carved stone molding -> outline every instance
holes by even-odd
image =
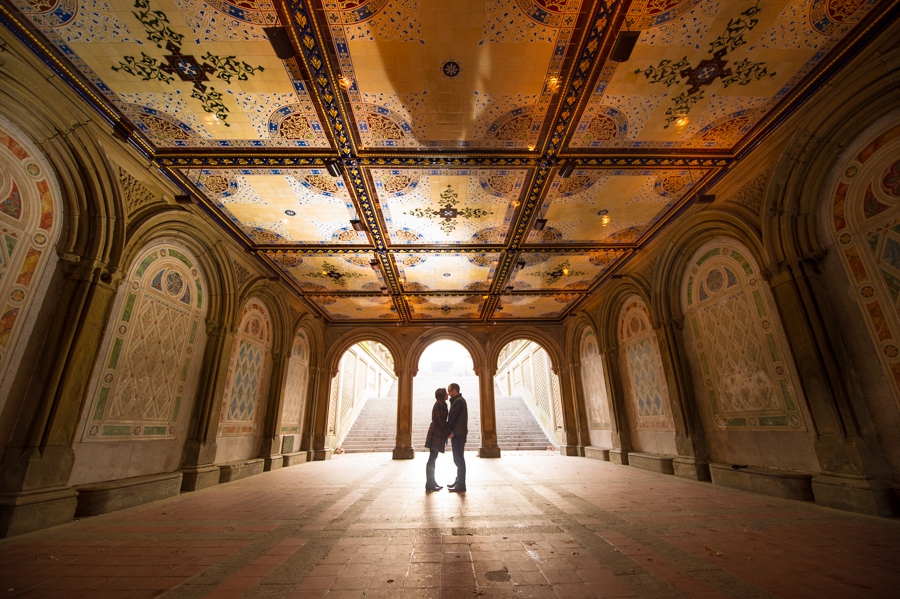
[[[755,213],[759,213],[763,197],[768,180],[769,172],[765,171],[757,176],[742,187],[733,195],[729,197],[727,201],[740,204],[750,209]]]
[[[129,214],[148,204],[159,201],[158,197],[135,178],[122,168],[118,167],[119,180],[122,190],[123,199],[126,209]]]

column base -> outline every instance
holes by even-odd
[[[181,492],[190,492],[214,486],[219,484],[220,470],[218,466],[212,465],[208,465],[189,468],[185,468],[180,471],[183,473],[181,488]]]
[[[608,449],[595,447],[591,446],[587,446],[585,449],[585,457],[592,459],[595,459],[603,461],[610,461],[610,450]]]
[[[176,472],[151,475],[80,485],[76,488],[79,494],[76,517],[89,517],[120,510],[175,496],[180,493],[184,473]]]
[[[620,448],[614,448],[609,450],[609,462],[619,465],[629,465],[628,457],[629,453],[625,451]]]
[[[709,465],[707,461],[698,459],[691,457],[684,457],[680,456],[674,458],[673,463],[674,474],[675,476],[692,480],[707,482],[711,480]]]
[[[886,481],[869,479],[863,476],[843,475],[828,473],[822,473],[812,478],[812,490],[816,504],[843,510],[877,516],[894,516],[900,513],[900,508],[895,489]]]
[[[319,461],[330,460],[333,454],[333,449],[320,449],[312,451],[312,461]]]
[[[712,480],[714,484],[786,499],[805,501],[814,501],[811,483],[811,475],[794,471],[755,467],[745,467],[735,468],[729,464],[714,463],[709,465]]]
[[[559,453],[564,456],[577,457],[583,455],[580,447],[575,445],[559,445]]]
[[[268,456],[264,456],[264,471],[269,471],[276,470],[282,468],[284,460],[283,459],[283,455],[279,454],[278,455]]]
[[[77,491],[69,487],[54,487],[56,488],[8,493],[0,493],[0,538],[22,534],[72,521],[77,507]]]
[[[414,448],[410,447],[397,447],[393,450],[392,459],[396,460],[405,459],[414,459],[415,455]]]
[[[478,458],[501,458],[501,451],[499,447],[487,447],[481,446],[478,451]]]
[[[260,474],[263,472],[264,464],[264,459],[255,459],[241,460],[220,465],[220,474],[219,483],[225,483]]]

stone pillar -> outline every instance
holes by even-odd
[[[481,417],[481,445],[478,451],[478,456],[482,458],[500,458],[501,454],[497,438],[493,372],[487,367],[479,367],[476,371],[479,381],[479,397]]]
[[[553,370],[560,382],[563,419],[563,438],[559,448],[560,454],[568,456],[584,456],[584,445],[591,445],[587,431],[587,421],[584,415],[583,403],[576,393],[576,386],[573,376],[577,368],[572,364]]]
[[[890,473],[874,434],[866,434],[864,429],[873,430],[871,426],[860,427],[861,423],[871,422],[864,400],[851,382],[852,374],[847,366],[850,362],[836,328],[828,299],[819,277],[819,259],[812,257],[780,265],[764,273],[770,284],[801,380],[812,419],[811,428],[816,434],[814,447],[822,471],[811,481],[816,502],[826,506],[876,515],[890,515],[898,513],[897,499],[890,485]]]
[[[398,377],[397,425],[396,430],[396,445],[393,451],[393,459],[414,459],[414,449],[412,445],[412,430],[413,408],[412,401],[413,379],[417,372],[416,370],[403,367],[395,371]]]
[[[274,349],[272,353],[272,366],[267,397],[267,405],[264,423],[262,444],[259,457],[264,458],[264,471],[271,471],[282,467],[283,461],[281,453],[282,441],[281,433],[283,405],[290,354]]]
[[[190,421],[189,436],[185,443],[182,456],[182,491],[192,491],[218,484],[219,478],[219,469],[215,465],[217,449],[216,441],[229,362],[236,332],[235,323],[224,323],[208,319],[206,323],[207,339],[197,391],[197,395]]]
[[[610,403],[610,415],[612,448],[610,452],[610,461],[622,465],[628,465],[628,455],[632,450],[627,409],[625,405],[626,400],[621,379],[620,362],[618,358],[618,346],[613,346],[608,348],[604,348],[601,354],[604,372],[607,374],[605,382]]]
[[[689,370],[685,362],[684,327],[684,317],[670,319],[655,330],[659,347],[676,430],[676,450],[678,455],[673,462],[674,474],[681,477],[706,481],[710,480],[708,451],[698,411]]]
[[[304,400],[303,421],[301,424],[301,433],[300,450],[308,453],[307,459],[312,459],[312,449],[318,411],[322,408],[319,399],[320,387],[327,386],[326,375],[326,370],[320,367],[311,367],[307,370],[309,379],[307,392]]]
[[[329,425],[330,415],[333,407],[331,403],[331,393],[333,385],[337,382],[335,378],[340,373],[339,369],[331,370],[322,368],[321,373],[321,380],[319,384],[316,402],[316,412],[314,416],[312,444],[312,460],[319,461],[330,459],[333,453],[330,443]]]
[[[75,513],[77,492],[67,485],[74,462],[73,442],[90,381],[90,377],[121,277],[105,264],[64,253],[53,276],[59,284],[50,286],[60,289],[57,304],[24,395],[16,425],[0,465],[0,537],[15,535],[71,521]]]

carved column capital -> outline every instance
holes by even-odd
[[[118,269],[100,261],[83,257],[79,255],[67,252],[62,252],[58,255],[64,276],[68,279],[94,283],[115,291],[124,279],[125,273]]]

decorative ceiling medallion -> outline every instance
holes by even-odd
[[[453,59],[449,59],[444,61],[441,67],[441,72],[443,77],[449,79],[455,79],[461,74],[462,68],[458,61]]]
[[[438,210],[417,208],[403,214],[409,215],[418,218],[433,219],[438,218],[444,221],[440,225],[440,229],[448,235],[456,229],[456,218],[477,219],[493,214],[493,212],[478,208],[471,208],[467,207],[459,209],[455,208],[459,203],[457,192],[448,184],[446,189],[440,193],[440,204]]]

